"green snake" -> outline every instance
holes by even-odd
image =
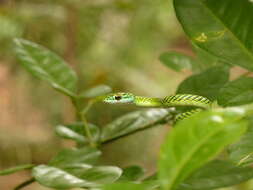
[[[208,99],[205,97],[197,95],[187,94],[179,94],[168,96],[164,98],[154,98],[141,96],[137,96],[131,93],[119,92],[120,93],[115,93],[109,94],[103,97],[102,100],[103,102],[111,104],[133,104],[137,106],[144,107],[159,107],[161,108],[178,107],[184,106],[189,107],[195,107],[189,111],[184,112],[176,116],[176,121],[184,119],[189,117],[196,113],[197,113],[203,110],[210,109],[212,102]]]

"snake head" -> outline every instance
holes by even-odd
[[[135,96],[133,94],[129,93],[120,92],[118,93],[113,93],[108,95],[104,97],[103,102],[111,104],[125,104],[134,103]]]

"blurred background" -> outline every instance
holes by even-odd
[[[179,73],[170,70],[160,63],[158,55],[169,50],[177,50],[192,56],[190,45],[175,16],[171,1],[166,0],[37,0],[0,0],[0,133],[0,169],[26,163],[44,164],[63,147],[70,147],[74,144],[62,140],[55,135],[54,128],[57,124],[73,122],[75,118],[74,110],[69,100],[41,81],[33,77],[17,63],[13,49],[13,39],[18,36],[35,42],[47,47],[64,58],[79,75],[79,91],[101,84],[110,85],[114,91],[126,91],[141,95],[162,97],[174,93],[178,83],[191,73],[186,71]],[[123,166],[134,164],[140,164],[149,172],[154,170],[161,137],[167,129],[167,126],[161,126],[129,137],[103,147],[103,157],[105,163]],[[101,127],[115,118],[137,108],[129,106],[114,106],[97,104],[90,111],[88,115],[88,121]],[[20,172],[11,176],[0,176],[0,189],[7,190],[11,189],[16,185],[29,178],[29,172]],[[41,190],[48,189],[37,184],[34,184],[24,189],[31,190]]]

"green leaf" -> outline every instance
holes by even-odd
[[[144,174],[144,169],[142,167],[136,166],[130,166],[128,167],[123,169],[123,172],[121,177],[120,180],[125,181],[125,180],[130,181],[135,181],[141,178]]]
[[[240,167],[236,166],[230,162],[226,161],[225,161],[216,160],[209,163],[205,166],[197,171],[189,178],[182,184],[179,186],[178,190],[209,190],[224,187],[235,185],[241,183],[250,179],[253,177],[253,169],[249,167]]]
[[[130,113],[127,114],[118,118],[104,127],[103,128],[101,135],[101,141],[104,142],[124,135],[135,131],[144,129],[148,127],[156,124],[160,122],[166,118],[169,114],[171,112],[167,109],[147,109],[149,110],[142,111],[138,111]]]
[[[150,188],[148,188],[144,185],[142,184],[126,183],[117,183],[113,184],[105,185],[103,188],[103,190],[146,190]]]
[[[19,171],[27,169],[30,169],[35,166],[32,164],[23,164],[25,165],[21,165],[14,167],[3,170],[0,171],[0,175],[8,175]]]
[[[101,95],[107,94],[111,92],[112,92],[112,91],[111,87],[110,87],[106,85],[98,85],[83,92],[78,96],[81,98],[94,98]]]
[[[193,75],[187,78],[178,86],[177,93],[183,94],[181,93],[200,95],[209,98],[210,100],[214,100],[218,97],[219,93],[219,89],[225,85],[225,83],[229,80],[229,76],[228,67],[218,66],[217,67],[213,67],[208,69],[202,73]]]
[[[243,110],[239,109],[237,110],[229,109],[231,110],[204,111],[191,117],[191,118],[180,121],[173,130],[169,134],[165,142],[162,147],[159,165],[159,178],[164,189],[173,190],[194,171],[202,166],[212,159],[225,148],[224,147],[236,141],[246,131],[247,123],[243,118]]]
[[[172,51],[173,52],[166,52],[162,54],[161,54],[159,58],[162,63],[168,67],[178,72],[179,72],[183,69],[188,69],[190,70],[195,63],[193,59],[189,56],[185,55],[181,53]]]
[[[40,79],[47,81],[52,87],[69,96],[75,96],[76,90],[77,77],[74,71],[58,56],[52,52],[45,48],[35,43],[22,39],[15,39],[16,51],[17,57],[20,62],[27,70]]]
[[[240,78],[233,81],[231,81],[228,83],[222,88],[221,87],[220,93],[218,97],[218,101],[219,105],[226,106],[236,106],[251,103],[253,102],[253,78],[247,77],[240,77]]]
[[[94,167],[89,169],[81,174],[78,175],[83,179],[87,179],[85,180],[90,181],[100,184],[104,184],[111,183],[117,180],[121,176],[122,172],[122,171],[120,168],[112,166],[97,166],[99,167]]]
[[[56,134],[63,138],[68,139],[70,139],[82,144],[88,144],[89,141],[88,140],[84,135],[85,134],[84,131],[83,123],[81,122],[77,122],[77,123],[66,125],[60,125],[56,126],[55,130]],[[94,141],[99,141],[100,137],[100,131],[98,127],[93,124],[89,124],[90,131],[92,135]]]
[[[211,67],[224,65],[228,67],[231,67],[231,65],[227,63],[226,63],[222,60],[221,60],[217,57],[209,53],[203,49],[202,49],[193,43],[191,43],[195,53],[196,53],[196,60],[198,68],[195,70],[199,71],[203,71]]]
[[[77,187],[98,187],[102,185],[103,184],[112,183],[117,180],[120,176],[121,175],[121,171],[122,170],[117,167],[109,166],[104,166],[94,167],[86,165],[83,168],[83,164],[79,164],[80,169],[80,173],[77,174],[76,169],[74,173],[69,169],[66,171],[62,169],[55,167],[44,165],[40,165],[34,168],[32,174],[35,179],[41,184],[48,187],[59,189],[65,189]],[[78,168],[78,165],[74,166]]]
[[[86,148],[77,149],[75,148],[71,149],[67,149],[63,150],[56,155],[49,163],[49,165],[60,167],[64,168],[66,165],[80,163],[94,164],[100,156],[101,154],[102,153],[98,150],[93,148],[89,148],[85,147]]]
[[[224,0],[220,1],[216,0],[174,0],[174,5],[177,17],[186,33],[195,44],[201,48],[229,63],[241,66],[252,71],[253,71],[253,19],[252,21],[253,13],[253,5],[251,1],[247,0],[233,1],[235,0]]]
[[[248,164],[253,162],[253,132],[252,130],[248,130],[242,137],[239,141],[234,144],[231,145],[228,150],[229,154],[229,158],[235,163],[239,165],[241,165]],[[251,124],[252,126],[252,122],[251,120]]]

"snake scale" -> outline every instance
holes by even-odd
[[[184,112],[177,115],[175,120],[178,121],[189,117],[196,113],[197,113],[203,110],[209,109],[211,106],[211,101],[205,97],[197,95],[187,94],[179,94],[168,96],[164,98],[156,98],[140,96],[137,96],[131,93],[120,92],[118,93],[114,93],[104,96],[102,99],[103,102],[111,104],[133,104],[137,106],[144,107],[157,107],[161,108],[178,107],[186,106],[187,107],[195,107],[189,111]]]

